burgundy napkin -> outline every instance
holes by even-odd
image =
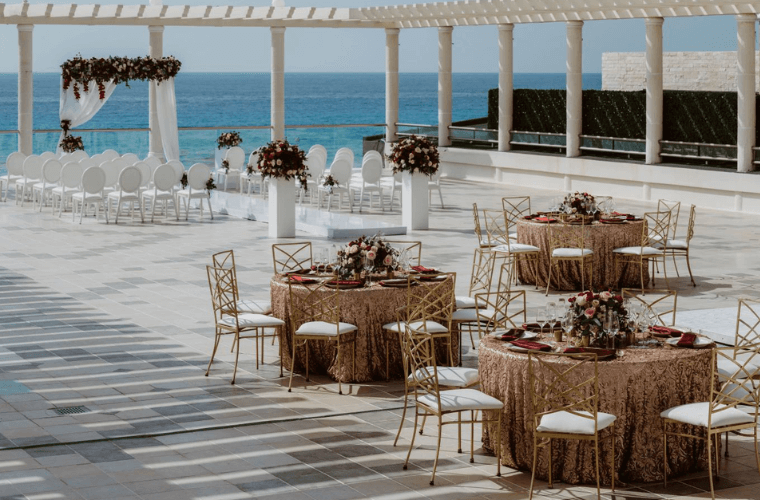
[[[500,336],[501,340],[510,342],[518,339],[524,334],[524,330],[518,329],[510,329],[504,333]]]
[[[309,284],[314,283],[318,280],[313,279],[313,278],[296,275],[290,275],[289,277],[290,281],[298,282],[304,284]]]
[[[549,222],[556,221],[556,219],[543,216],[544,217],[538,217],[534,219],[533,220],[541,222]]]
[[[421,265],[416,265],[418,266],[412,266],[412,268],[411,269],[420,273],[436,273],[439,272],[435,269],[431,268],[427,268]]]
[[[695,342],[697,338],[697,335],[692,333],[683,333],[683,334],[677,344],[680,347],[693,347]]]
[[[658,325],[650,327],[650,331],[657,334],[662,335],[668,335],[672,337],[680,337],[684,332],[680,330],[663,326]]]
[[[612,356],[615,352],[614,350],[604,349],[591,349],[580,347],[568,347],[563,350],[563,353],[592,353],[596,354],[600,357]]]
[[[527,215],[522,218],[525,220],[530,220],[535,218],[537,216],[535,215]]]
[[[526,340],[517,339],[511,342],[512,345],[518,347],[530,350],[547,351],[551,351],[551,346],[544,344],[539,343]]]

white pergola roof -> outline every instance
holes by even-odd
[[[757,14],[760,9],[760,1],[706,0],[465,0],[460,1],[357,8],[331,8],[248,6],[177,6],[73,4],[0,4],[0,24],[140,25],[242,27],[282,26],[286,27],[407,28],[490,25],[509,23],[561,22],[575,20],[600,20],[657,17],[684,17],[718,15]]]

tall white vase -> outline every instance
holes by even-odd
[[[428,199],[428,183],[429,179],[427,175],[419,173],[402,172],[402,224],[409,230],[425,230],[429,228]]]
[[[287,181],[283,178],[270,178],[269,185],[269,196],[268,201],[269,215],[269,223],[268,234],[270,238],[291,238],[295,237],[295,210],[296,206],[295,185],[295,178]]]

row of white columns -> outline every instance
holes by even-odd
[[[755,111],[755,63],[756,15],[741,14],[737,16],[737,91],[738,98],[737,171],[744,172],[753,170],[756,120]],[[646,164],[661,163],[663,81],[663,18],[646,18]],[[567,104],[566,155],[573,158],[580,155],[582,124],[582,21],[568,21],[566,25],[566,38]],[[33,110],[32,43],[33,25],[18,25],[19,61],[18,84],[18,150],[29,155],[32,151]],[[513,24],[505,24],[498,27],[499,58],[498,151],[510,151],[513,103]],[[451,145],[449,137],[452,120],[452,43],[453,27],[439,27],[438,33],[438,134],[440,147]],[[284,87],[285,27],[271,27],[271,136],[273,140],[285,138],[284,99]],[[397,125],[399,114],[399,28],[388,28],[386,34],[386,141],[394,143],[397,139]],[[162,156],[162,145],[158,127],[155,84],[151,83],[149,97],[150,155]],[[155,58],[163,57],[163,26],[149,26],[150,55]]]

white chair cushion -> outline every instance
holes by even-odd
[[[422,321],[415,321],[408,326],[414,330],[422,330],[425,325],[427,328],[427,333],[445,333],[449,330],[444,326],[436,322],[430,321],[426,323]],[[386,323],[388,324],[383,325],[383,329],[395,332],[399,332],[398,326],[398,322]]]
[[[688,249],[688,244],[686,241],[680,240],[668,240],[666,246],[669,249],[680,249],[684,250]]]
[[[594,435],[594,422],[593,418],[585,418],[575,414],[565,411],[559,411],[546,415],[542,416],[537,429],[540,432],[550,432],[571,434]],[[615,422],[617,417],[613,415],[601,412],[597,412],[597,430],[600,431],[608,427]],[[582,411],[577,413],[591,417],[591,413]]]
[[[261,314],[238,314],[238,323],[240,327],[252,328],[253,327],[274,327],[284,325],[284,321],[274,317]],[[225,317],[219,322],[223,325],[235,327],[234,317]]]
[[[314,335],[333,336],[333,337],[358,330],[356,326],[347,323],[339,322],[336,328],[336,324],[322,321],[314,321],[302,324],[296,331],[296,335]]]
[[[717,369],[720,374],[727,378],[732,377],[741,371],[738,378],[748,378],[756,374],[757,374],[760,369],[760,365],[753,363],[748,363],[744,366],[744,370],[741,370],[740,366],[726,359],[719,359],[717,363]],[[755,359],[760,363],[760,357]],[[742,364],[740,360],[738,364]],[[748,377],[747,373],[749,373],[749,377]]]
[[[489,246],[493,246],[493,244],[489,242],[490,241],[486,238],[480,240],[480,246],[485,246],[483,247]]]
[[[136,193],[124,193],[120,195],[120,192],[116,191],[111,191],[113,192],[108,193],[107,198],[110,200],[116,200],[120,199],[123,201],[140,201],[140,196]]]
[[[709,402],[701,402],[677,406],[661,412],[660,417],[669,419],[688,424],[704,427],[708,426],[709,406]],[[713,414],[711,423],[713,428],[736,424],[753,423],[753,417],[735,408],[730,408]],[[719,405],[717,408],[724,407],[723,405]]]
[[[509,239],[512,240],[517,240],[517,236],[518,237],[516,232],[510,232],[508,235]]]
[[[593,254],[593,250],[585,248],[584,249],[576,248],[555,248],[552,253],[552,257],[579,257]]]
[[[540,250],[539,248],[531,245],[515,243],[510,243],[510,246],[504,245],[500,245],[492,249],[496,252],[511,253],[522,253],[539,252]]]
[[[494,309],[486,308],[479,309],[459,309],[453,312],[452,316],[452,320],[457,321],[488,321],[495,318],[500,320],[504,315],[501,313],[497,313]]]
[[[629,247],[625,247],[617,248],[612,251],[615,253],[633,255],[662,255],[663,251],[661,249],[657,249],[653,247],[646,247],[633,246]]]
[[[503,408],[503,403],[499,400],[474,389],[456,389],[454,390],[440,392],[440,407],[439,409],[438,401],[434,396],[427,394],[418,398],[418,402],[436,410],[447,411],[482,410],[498,410]]]
[[[473,368],[436,366],[439,386],[465,388],[478,382],[479,378],[478,370]],[[414,382],[414,377],[410,374],[408,377],[408,382]],[[416,376],[421,377],[425,375],[419,369]]]
[[[243,313],[267,314],[271,314],[272,310],[271,303],[270,301],[258,300],[252,300],[242,300],[237,302],[236,305],[238,312]]]
[[[456,296],[456,309],[468,309],[476,307],[476,302],[474,298],[467,296]]]

